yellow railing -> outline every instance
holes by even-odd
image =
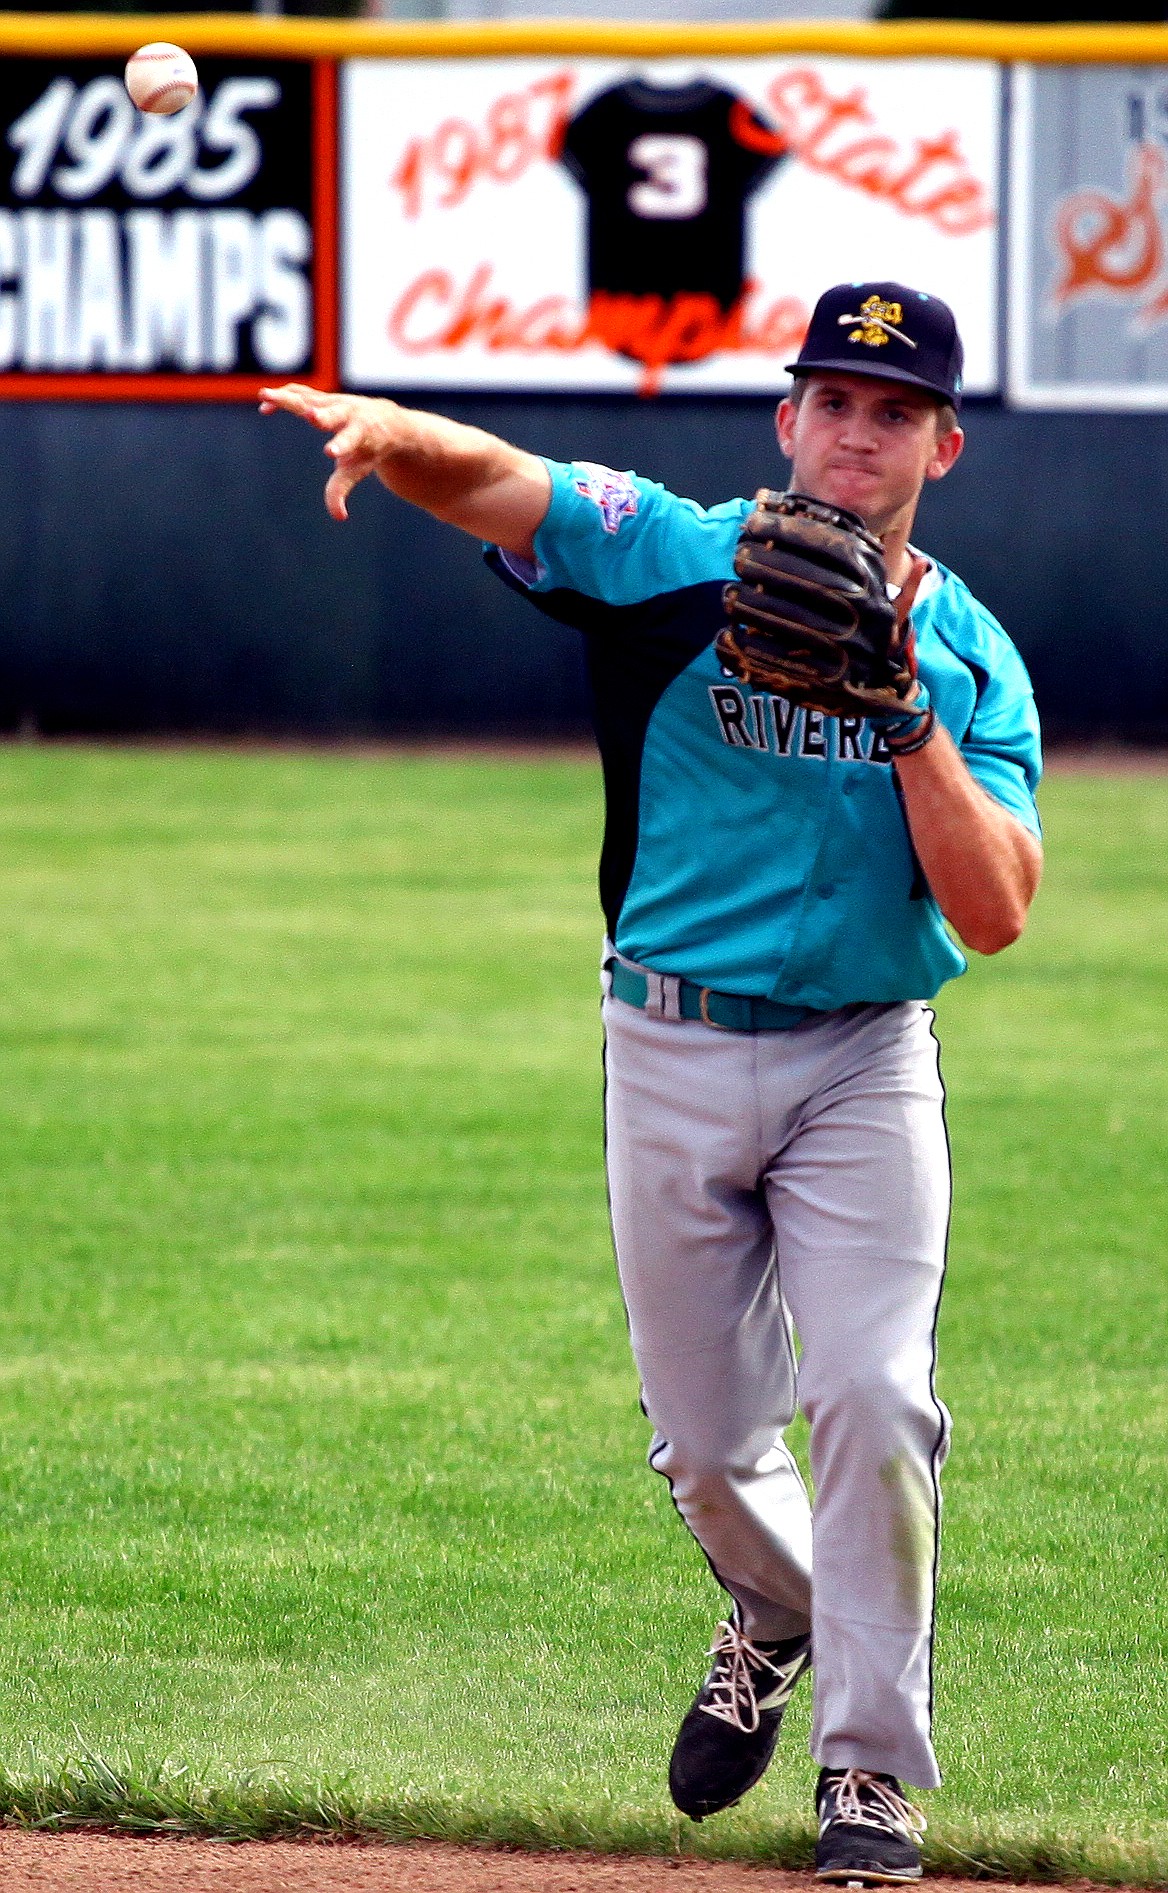
[[[468,23],[309,20],[234,14],[108,15],[0,14],[0,54],[123,55],[148,40],[173,40],[194,53],[341,59],[363,56],[450,57],[521,55],[651,57],[805,53],[859,57],[944,57],[1068,64],[1168,63],[1168,26],[1138,25],[1015,26],[926,20],[879,23],[808,22],[614,26],[606,22],[558,20]]]

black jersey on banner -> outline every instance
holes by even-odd
[[[712,295],[724,311],[730,309],[744,289],[744,224],[746,199],[781,160],[776,133],[734,92],[705,80],[670,88],[634,79],[600,93],[568,124],[562,160],[588,196],[588,273],[590,290],[619,295],[655,295],[668,298],[689,292]]]

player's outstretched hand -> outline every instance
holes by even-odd
[[[350,394],[325,392],[303,384],[291,383],[281,387],[260,389],[260,413],[281,411],[296,415],[332,436],[323,449],[336,463],[325,489],[325,502],[329,515],[340,522],[348,518],[347,497],[356,485],[378,469],[378,464],[401,443],[403,411],[393,401]]]

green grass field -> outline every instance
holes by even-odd
[[[2,934],[0,1493],[0,1814],[178,1825],[228,1835],[323,1828],[698,1852],[806,1862],[810,1837],[806,1699],[795,1704],[773,1772],[742,1808],[697,1830],[674,1818],[662,1785],[665,1754],[703,1665],[720,1597],[642,1459],[647,1442],[611,1267],[601,1167],[595,860],[601,818],[597,771],[580,759],[237,755],[17,747],[0,751]],[[940,1385],[955,1413],[938,1656],[938,1731],[947,1784],[929,1803],[933,1862],[1033,1874],[1167,1880],[1168,1426],[1164,1384],[1168,1305],[1168,777],[1055,776],[1045,789],[1049,877],[1026,940],[949,990],[941,1005],[958,1182]]]

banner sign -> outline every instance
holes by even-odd
[[[1168,406],[1168,66],[1017,67],[1013,73],[1011,114],[1009,393],[1019,405],[1052,408],[1160,409]]]
[[[694,392],[781,390],[816,296],[834,281],[895,278],[939,295],[954,305],[966,344],[969,391],[997,390],[999,67],[988,61],[763,56],[629,63],[592,57],[349,61],[341,72],[342,376],[358,388],[569,389]]]
[[[121,61],[9,58],[0,68],[0,393],[121,396],[248,395],[266,378],[334,373],[333,71],[296,60],[203,59],[200,92],[190,106],[170,117],[147,116],[134,109],[121,82]]]

